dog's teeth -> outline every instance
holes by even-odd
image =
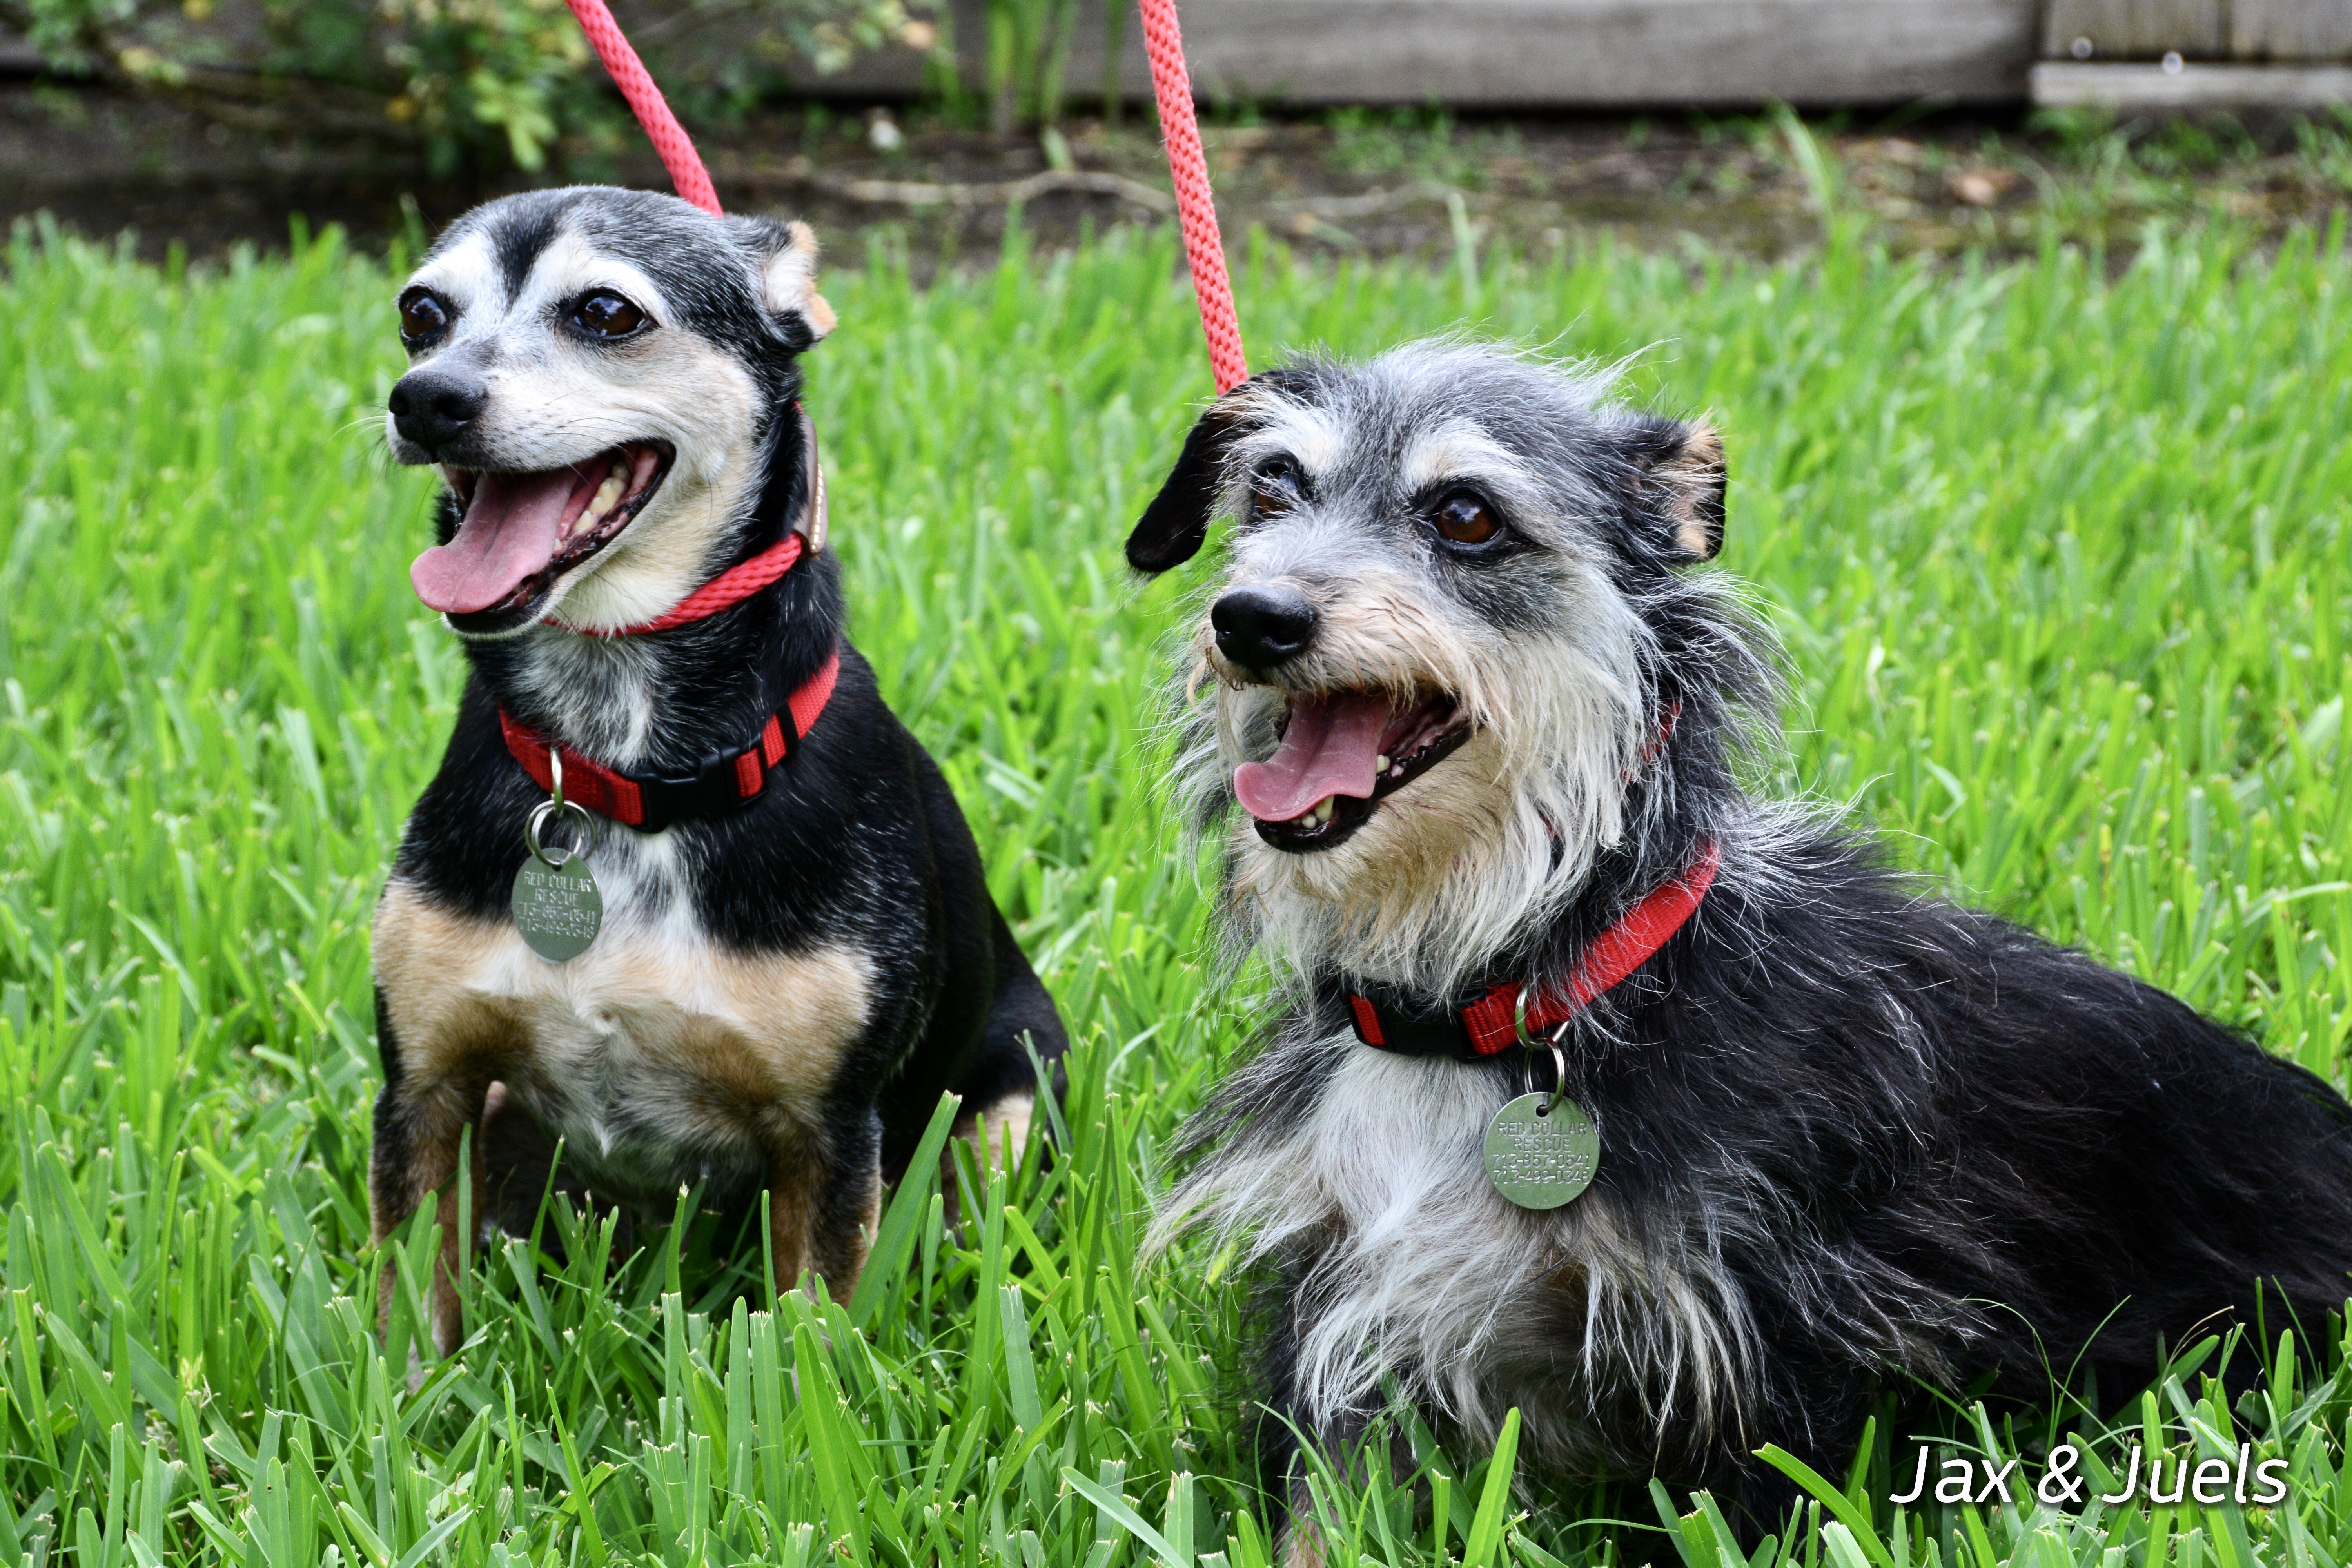
[[[617,502],[625,489],[626,476],[616,465],[613,473],[599,486],[582,521],[591,523],[600,521]]]
[[[1291,826],[1302,827],[1314,827],[1328,823],[1335,814],[1336,796],[1325,796],[1295,817],[1288,820]]]
[[[1387,754],[1378,754],[1375,760],[1375,765],[1376,773],[1387,773],[1391,765],[1391,759]]]

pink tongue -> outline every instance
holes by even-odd
[[[602,466],[583,474],[566,468],[536,474],[480,474],[456,537],[448,543],[425,550],[411,565],[412,584],[419,598],[430,607],[449,614],[469,614],[489,608],[509,598],[525,580],[544,569],[562,547],[565,527],[581,513],[604,475]]]
[[[1244,763],[1234,772],[1234,792],[1244,809],[1260,821],[1285,821],[1296,817],[1328,795],[1370,799],[1377,783],[1376,755],[1391,710],[1384,696],[1351,693],[1333,698],[1301,700],[1294,708],[1277,752],[1267,762]]]

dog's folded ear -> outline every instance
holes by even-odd
[[[1223,480],[1223,453],[1239,424],[1236,413],[1221,400],[1202,414],[1187,436],[1174,468],[1132,531],[1125,546],[1129,564],[1139,573],[1157,574],[1183,563],[1196,554],[1204,542]]]
[[[1202,547],[1223,484],[1226,452],[1234,437],[1249,427],[1269,392],[1279,392],[1298,379],[1295,369],[1278,368],[1252,376],[1218,398],[1200,417],[1187,436],[1173,469],[1132,531],[1125,547],[1132,569],[1150,575],[1188,562]]]
[[[831,306],[816,289],[818,244],[807,223],[732,216],[725,220],[751,255],[759,273],[764,305],[795,353],[803,351],[831,332],[837,322]]]
[[[1641,510],[1646,519],[1664,529],[1674,552],[1691,563],[1712,559],[1722,546],[1725,524],[1726,462],[1721,436],[1706,421],[1685,423],[1647,418],[1635,444]]]

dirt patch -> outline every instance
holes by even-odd
[[[2218,215],[2273,231],[2326,223],[2352,193],[2352,134],[2346,122],[2133,126],[1941,115],[1876,132],[1823,120],[1809,132],[1825,154],[1809,178],[1801,142],[1769,118],[1470,120],[1346,110],[1310,120],[1208,125],[1204,134],[1228,236],[1260,228],[1306,252],[1449,257],[1463,244],[1543,250],[1604,233],[1643,249],[1673,249],[1693,236],[1711,247],[1769,258],[1820,242],[1822,176],[1832,202],[1896,250],[2031,249],[2045,233],[2126,247],[2147,217]],[[293,221],[342,225],[363,247],[428,234],[472,203],[512,184],[430,178],[415,163],[368,144],[257,136],[163,104],[37,82],[0,86],[0,217],[42,213],[89,236],[135,229],[142,254],[215,255],[240,242],[282,249]],[[868,233],[889,232],[918,271],[994,257],[1014,215],[1034,244],[1064,247],[1112,225],[1166,222],[1171,206],[1156,136],[1145,122],[1075,121],[1062,138],[993,138],[905,109],[853,115],[814,109],[767,110],[699,138],[724,202],[810,218],[835,255],[858,256]],[[574,164],[572,176],[667,187],[650,154],[614,165]]]

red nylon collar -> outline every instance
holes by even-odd
[[[1568,1022],[1639,968],[1685,925],[1709,890],[1720,863],[1719,847],[1703,840],[1696,861],[1679,878],[1658,888],[1588,946],[1563,984],[1537,993],[1528,1000],[1527,1026],[1532,1035]],[[1489,988],[1482,997],[1451,1013],[1447,1021],[1459,1024],[1461,1042],[1475,1058],[1493,1057],[1517,1043],[1516,1010],[1522,985],[1505,984]],[[1402,1027],[1423,1021],[1406,1019],[1360,994],[1346,994],[1357,1034],[1367,1045],[1418,1054],[1432,1054],[1417,1047],[1432,1043],[1425,1028],[1413,1027],[1414,1041],[1402,1039]]]
[[[801,428],[803,448],[804,505],[782,541],[712,578],[664,615],[648,621],[611,630],[572,627],[551,616],[542,618],[542,624],[600,637],[615,637],[665,631],[714,616],[771,585],[792,569],[804,554],[823,551],[828,530],[828,502],[814,425],[801,404],[793,405]]]
[[[571,627],[588,637],[618,637],[667,630],[716,615],[776,582],[801,560],[804,547],[800,533],[788,533],[782,541],[708,582],[667,614],[649,621],[609,631]],[[547,624],[561,625],[551,619]]]
[[[509,752],[541,790],[553,789],[551,751],[561,751],[566,798],[632,827],[651,833],[689,818],[719,815],[762,793],[768,772],[795,751],[827,703],[839,676],[840,653],[837,646],[813,676],[794,690],[748,746],[707,757],[691,777],[633,774],[613,769],[541,735],[499,709],[500,734]],[[660,617],[610,631],[572,627],[549,616],[543,623],[587,636],[614,637],[663,631],[713,616],[773,584],[807,553],[823,551],[827,534],[828,509],[815,433],[803,406],[794,402],[803,445],[804,505],[782,540],[709,581]]]
[[[783,710],[771,715],[756,738],[745,748],[713,754],[689,777],[627,773],[604,765],[522,725],[501,707],[499,715],[502,738],[510,754],[541,790],[553,789],[550,749],[561,751],[566,798],[634,828],[654,833],[683,820],[719,815],[763,793],[769,772],[796,751],[833,695],[840,668],[840,651],[836,646],[817,671],[791,694]]]

